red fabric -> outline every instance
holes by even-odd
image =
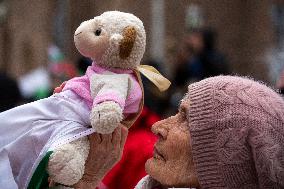
[[[133,189],[141,178],[145,176],[146,174],[144,167],[145,163],[153,154],[153,147],[157,139],[155,135],[150,131],[152,124],[160,120],[160,117],[156,114],[150,111],[148,108],[144,107],[142,112],[140,116],[135,123],[129,130],[128,137],[124,149],[122,158],[120,162],[104,177],[103,182],[107,187],[109,189]]]
[[[72,64],[72,63],[65,61],[60,61],[62,62],[58,62],[51,64],[50,63],[49,69],[50,73],[56,76],[57,77],[62,77],[66,79],[69,79],[77,76],[77,71],[75,65]]]

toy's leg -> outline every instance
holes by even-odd
[[[55,149],[51,156],[50,157],[48,165],[48,172],[52,180],[53,180],[58,183],[70,186],[78,182],[82,177],[84,173],[85,166],[85,162],[87,158],[89,151],[90,145],[87,137],[84,137],[70,143],[66,144],[63,145]]]

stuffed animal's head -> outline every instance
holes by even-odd
[[[79,26],[75,32],[74,37],[75,46],[81,54],[92,59],[98,64],[105,67],[112,67],[117,68],[132,69],[139,65],[145,51],[146,40],[146,36],[143,24],[141,20],[132,14],[116,11],[110,11],[102,14],[90,20],[84,22]]]

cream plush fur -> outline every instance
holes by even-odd
[[[142,21],[132,14],[115,11],[110,11],[92,19],[84,22],[76,29],[74,37],[75,45],[82,55],[89,57],[96,60],[96,63],[103,66],[128,69],[131,68],[135,68],[139,65],[145,51],[146,40],[146,36],[144,28]],[[127,58],[123,59],[119,57],[120,45],[123,38],[123,30],[128,26],[134,27],[137,33],[133,47],[130,54]],[[103,35],[104,33],[103,39],[98,40],[93,38],[94,32],[96,28],[100,28]],[[77,35],[82,32],[84,32],[84,36],[83,34]]]
[[[146,40],[146,36],[142,21],[132,14],[115,11],[110,11],[84,22],[76,29],[74,36],[74,40],[76,47],[82,55],[92,58],[99,65],[104,67],[128,69],[134,69],[139,65],[145,50]],[[48,172],[50,176],[55,182],[70,186],[78,182],[84,174],[85,162],[88,156],[90,145],[86,136],[80,139],[56,148],[50,158],[48,166]],[[100,133],[111,133],[123,118],[123,111],[117,103],[111,101],[107,101],[99,104],[93,107],[90,117],[92,126]],[[126,98],[128,89],[131,84],[126,76],[122,74],[118,80],[115,76],[107,75],[105,77],[98,77],[94,75],[91,82],[91,95],[95,96],[99,87],[101,86],[99,80],[104,80],[104,90],[115,87],[119,91],[122,98]]]

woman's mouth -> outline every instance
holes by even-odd
[[[165,158],[164,157],[159,150],[155,147],[154,148],[153,158],[159,160],[165,161]]]

